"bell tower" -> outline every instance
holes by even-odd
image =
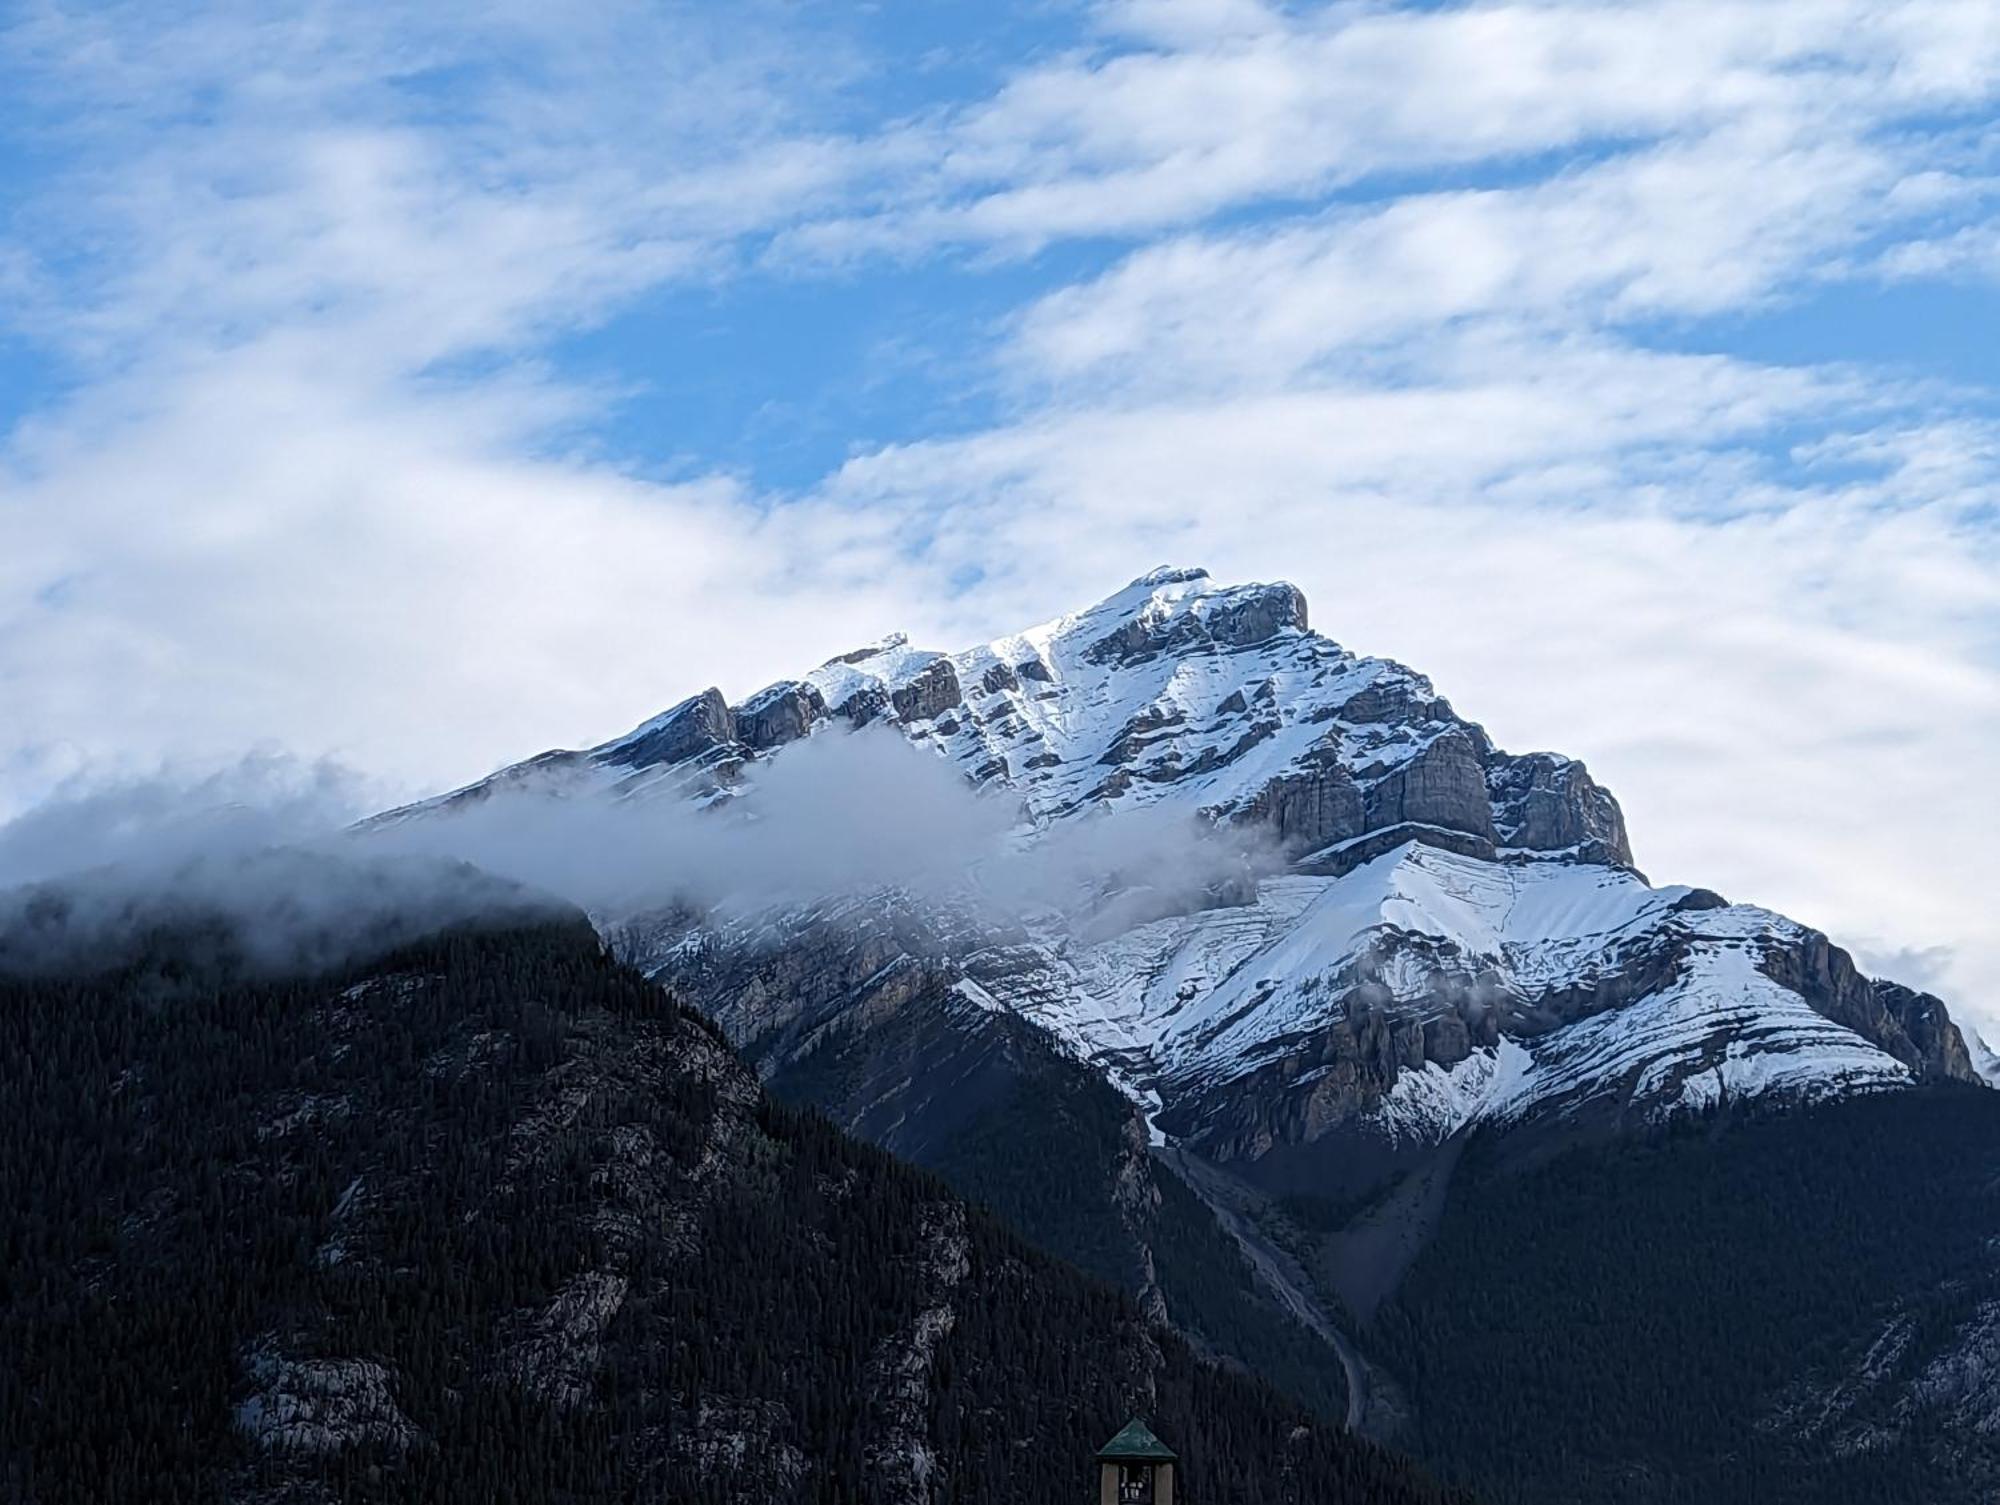
[[[1099,1483],[1098,1505],[1173,1505],[1176,1455],[1156,1437],[1143,1420],[1135,1417],[1098,1451]]]

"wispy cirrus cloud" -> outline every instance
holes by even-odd
[[[1013,352],[1030,378],[1234,386],[1290,382],[1319,365],[1462,335],[1468,323],[1484,322],[1545,339],[1751,308],[1837,274],[1845,254],[1907,218],[1924,216],[1930,191],[1908,188],[1916,169],[1898,154],[1859,141],[1827,142],[1751,128],[1646,148],[1522,186],[1413,193],[1382,203],[1232,232],[1174,236],[1133,252],[1100,278],[1053,292],[1025,312]]]
[[[1953,0],[1885,6],[1861,0],[1734,6],[1707,0],[1615,5],[1555,1],[1438,8],[1333,4],[1285,12],[1257,5],[1154,3],[1102,7],[1103,43],[1022,71],[992,96],[919,126],[937,165],[911,188],[901,183],[862,214],[824,219],[793,232],[804,249],[832,255],[911,250],[941,242],[1035,248],[1069,236],[1142,236],[1262,202],[1300,204],[1346,189],[1388,198],[1406,181],[1498,164],[1535,176],[1560,170],[1571,159],[1735,129],[1842,138],[1917,121],[1926,137],[1953,115],[1979,115],[1991,102],[2000,44],[1982,7]]]

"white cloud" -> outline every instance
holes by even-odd
[[[1250,834],[1208,831],[1187,812],[1132,811],[1072,824],[1025,849],[1011,839],[1019,809],[1004,793],[976,790],[946,763],[881,726],[817,737],[749,770],[731,801],[703,812],[677,799],[607,802],[528,782],[429,813],[425,818],[349,824],[365,806],[359,780],[331,763],[307,768],[279,754],[260,754],[196,777],[175,769],[103,785],[73,784],[15,821],[0,821],[0,969],[120,965],[156,926],[191,919],[228,932],[208,943],[281,965],[321,965],[485,915],[544,911],[551,897],[613,919],[684,904],[757,915],[775,904],[813,904],[886,889],[927,896],[1007,922],[1050,909],[1126,929],[1136,913],[1174,912],[1223,879],[1239,878],[1271,856]],[[1129,880],[1107,896],[1107,874]]]
[[[1770,131],[1737,128],[1641,151],[1526,187],[1425,193],[1279,228],[1176,237],[1137,250],[1102,278],[1055,292],[1027,311],[1018,332],[1014,359],[1027,379],[1146,387],[1285,383],[1318,363],[1392,344],[1404,348],[1482,318],[1548,336],[1635,321],[1741,310],[1810,286],[1843,250],[1864,241],[1890,219],[1894,188],[1917,167],[1855,139],[1807,143]]]
[[[1990,278],[2000,277],[2000,225],[1984,224],[1962,227],[1939,237],[1904,242],[1891,247],[1875,262],[1875,269],[1893,280],[1917,280],[1968,275]]]
[[[107,780],[73,779],[28,813],[0,824],[0,890],[117,865],[136,883],[168,873],[198,858],[238,859],[275,846],[318,840],[367,811],[365,787],[353,773],[330,763],[307,766],[278,751],[264,751],[206,771],[162,770],[149,776]]]
[[[1098,21],[1104,32],[1149,43],[1179,46],[1260,37],[1282,32],[1287,24],[1280,11],[1260,0],[1114,0],[1100,7]]]
[[[336,376],[337,350],[315,364],[315,342],[273,341],[191,368],[105,427],[40,446],[36,476],[9,493],[11,553],[0,578],[13,621],[0,641],[0,673],[10,681],[9,723],[31,741],[67,743],[88,760],[160,750],[213,759],[273,737],[313,754],[338,753],[409,788],[465,776],[557,741],[595,738],[678,697],[693,674],[744,687],[776,672],[772,642],[865,640],[883,630],[866,591],[806,568],[794,541],[727,480],[653,486],[601,467],[522,455],[514,447],[545,413],[541,390],[426,393],[420,384]]]
[[[1155,45],[1081,53],[1021,72],[991,99],[920,128],[937,166],[928,182],[861,213],[808,223],[787,238],[798,254],[840,257],[962,241],[1031,250],[1066,236],[1143,235],[1254,202],[1307,198],[1371,179],[1666,139],[1762,121],[1804,140],[1989,106],[2000,69],[2000,37],[1979,0],[1916,0],[1888,7],[1861,0],[1769,0],[1755,7],[1701,0],[1638,5],[1555,0],[1418,9],[1344,3],[1304,8],[1281,24],[1257,24],[1256,7],[1166,3],[1107,7],[1107,21]]]
[[[173,754],[211,760],[273,737],[315,755],[339,751],[407,789],[644,716],[677,691],[689,664],[735,680],[762,672],[771,640],[883,628],[852,584],[803,578],[760,502],[723,477],[653,485],[565,452],[606,394],[557,380],[531,360],[538,340],[594,321],[619,299],[668,278],[714,276],[736,236],[802,212],[845,171],[841,145],[786,130],[798,101],[786,78],[805,42],[772,35],[753,10],[705,26],[612,4],[550,26],[532,9],[344,13],[336,26],[312,7],[45,9],[7,37],[7,56],[56,119],[75,162],[37,211],[14,320],[62,352],[82,379],[75,396],[24,421],[0,462],[0,681],[9,685],[6,803],[19,804],[71,770]],[[762,591],[771,594],[755,628],[731,620]],[[814,87],[843,66],[827,48]]]

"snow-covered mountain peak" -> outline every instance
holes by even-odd
[[[1172,647],[1219,650],[1251,646],[1285,630],[1304,632],[1308,627],[1305,598],[1288,582],[1217,585],[1203,568],[1162,567],[1134,580],[1128,586],[1083,611],[1065,615],[1015,636],[1038,647],[1060,643],[1076,647],[1085,657],[1103,660]]]
[[[828,664],[857,662],[886,652],[907,647],[909,641],[906,633],[896,631],[887,634],[871,643],[845,653],[835,655],[826,661]]]
[[[1619,805],[1580,762],[1554,753],[1507,754],[1404,665],[1354,654],[1310,627],[1305,597],[1288,583],[1218,584],[1200,569],[1160,568],[1087,608],[954,652],[916,646],[897,633],[731,703],[709,688],[596,749],[546,754],[396,820],[523,782],[611,796],[727,800],[757,765],[830,728],[882,724],[1020,803],[1030,843],[1080,818],[1150,807],[1264,835],[1281,859],[1276,874],[1159,919],[1157,908],[1086,928],[1063,914],[1016,925],[862,895],[805,915],[775,913],[728,924],[684,916],[623,932],[635,951],[745,1040],[813,1042],[848,1014],[928,986],[1032,1018],[1148,1108],[1156,1129],[1226,1157],[1252,1158],[1358,1136],[1401,1145],[1485,1124],[1580,1116],[1647,1119],[1770,1092],[1805,1097],[1977,1073],[1939,1001],[1862,975],[1823,935],[1700,889],[1651,887],[1634,868]],[[867,959],[850,979],[833,957]]]
[[[1150,590],[1162,586],[1184,583],[1206,582],[1210,577],[1206,568],[1162,565],[1138,577],[1128,585],[1127,590],[1142,589]]]
[[[1016,790],[1034,827],[1119,808],[1167,805],[1211,821],[1267,830],[1285,850],[1327,873],[1360,864],[1412,838],[1476,855],[1630,863],[1618,805],[1577,762],[1548,753],[1509,757],[1437,695],[1426,678],[1392,661],[1357,656],[1310,628],[1305,597],[1289,583],[1216,584],[1202,569],[1160,568],[1089,607],[954,653],[915,646],[898,633],[729,705],[715,689],[690,697],[622,737],[582,753],[544,755],[535,768],[612,780],[620,792],[726,793],[749,764],[827,726],[886,723],[955,764],[974,783]]]

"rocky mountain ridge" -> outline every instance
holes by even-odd
[[[733,706],[712,686],[599,748],[550,752],[399,816],[475,799],[511,786],[595,784],[620,797],[667,785],[697,795],[726,792],[754,761],[831,725],[892,724],[961,767],[973,782],[1018,790],[1031,827],[1085,814],[1170,802],[1218,821],[1270,828],[1291,855],[1326,869],[1356,863],[1355,840],[1405,834],[1491,858],[1514,853],[1556,853],[1629,864],[1631,853],[1618,805],[1576,761],[1544,752],[1515,758],[1497,750],[1481,728],[1460,718],[1423,677],[1391,661],[1356,656],[1308,628],[1305,597],[1292,585],[1214,586],[1202,570],[1157,569],[1094,607],[957,654],[915,649],[900,635],[837,656],[799,679],[777,682]]]
[[[1037,1021],[1149,1109],[1157,1133],[1236,1161],[1325,1140],[1440,1141],[1469,1124],[1562,1114],[1640,1120],[1772,1092],[1810,1097],[1912,1081],[1978,1077],[1941,1001],[1864,977],[1824,936],[1770,913],[1691,888],[1652,889],[1638,872],[1619,805],[1580,762],[1553,753],[1507,754],[1407,667],[1353,654],[1309,628],[1305,598],[1291,585],[1216,586],[1201,570],[1160,569],[1086,610],[950,655],[886,638],[731,705],[711,688],[594,750],[547,754],[391,820],[450,810],[507,788],[724,801],[789,745],[837,727],[885,724],[959,768],[971,783],[1018,797],[1024,838],[1125,811],[1169,812],[1271,841],[1280,870],[1105,939],[1058,916],[982,925],[945,904],[896,902],[897,956],[873,956],[891,994],[916,973]],[[725,954],[756,975],[771,951],[805,945],[826,924],[885,934],[860,901],[718,927],[698,915],[618,920],[632,953],[676,983],[693,957],[711,980]],[[753,1044],[819,1013],[796,987],[736,999],[709,984],[708,999],[732,1037]],[[856,1024],[884,1005],[850,993]]]

